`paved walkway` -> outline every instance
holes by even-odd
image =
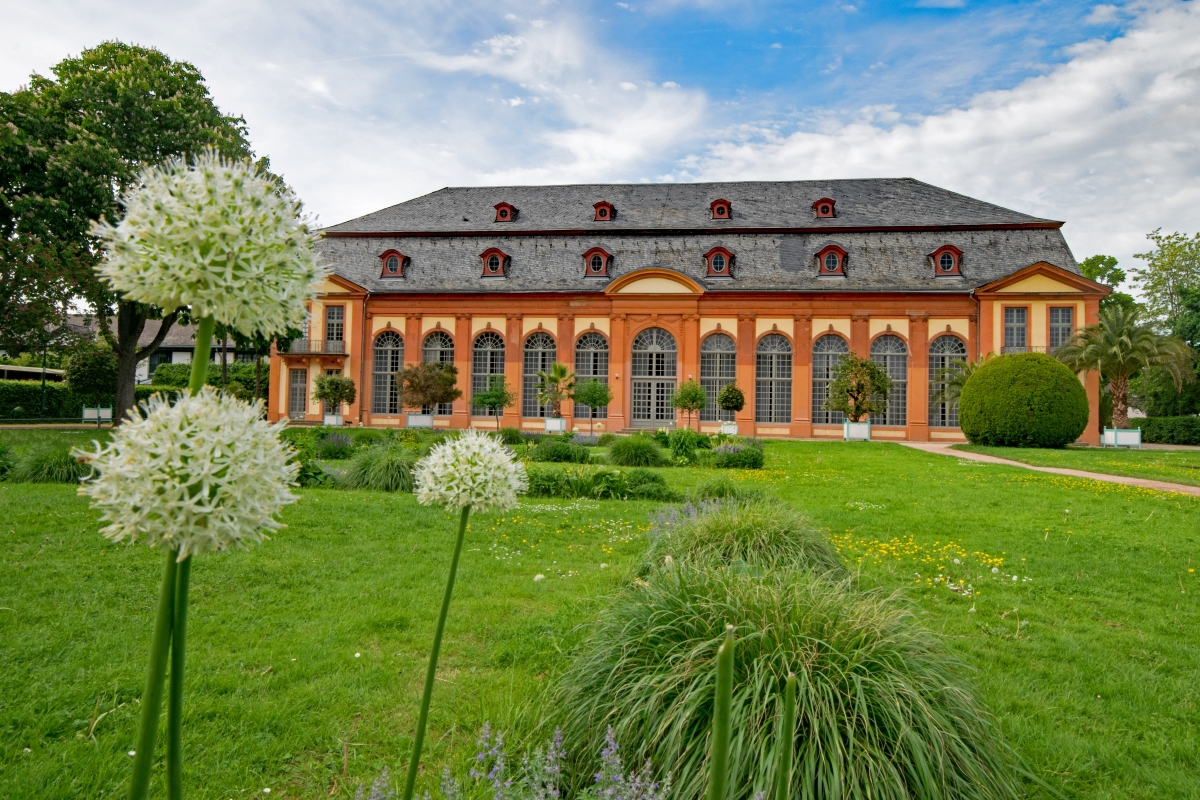
[[[1162,491],[1174,492],[1196,496],[1200,496],[1200,487],[1172,483],[1163,481],[1091,472],[1071,469],[1029,465],[1024,463],[982,454],[952,449],[950,444],[901,441],[896,443],[904,446],[939,455],[951,456],[962,459],[1016,467],[1042,472],[1115,483]]]

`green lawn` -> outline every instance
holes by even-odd
[[[769,443],[767,470],[735,474],[799,505],[831,537],[867,584],[906,591],[929,626],[944,633],[975,670],[973,679],[1016,747],[1035,770],[1068,798],[1200,798],[1200,608],[1198,499],[932,455],[891,444]],[[409,496],[307,489],[285,516],[289,528],[253,551],[200,559],[193,572],[186,721],[186,780],[196,797],[321,797],[351,797],[359,779],[371,779],[385,764],[396,774],[406,753],[454,524],[442,511],[422,508]],[[0,484],[0,698],[0,797],[118,797],[125,787],[160,564],[158,552],[107,543],[96,532],[95,516],[70,487]],[[527,501],[518,512],[474,518],[457,586],[435,699],[426,762],[435,776],[443,762],[462,765],[473,751],[475,729],[487,718],[519,737],[554,719],[539,694],[562,665],[579,626],[603,612],[603,599],[642,550],[650,503]],[[695,485],[706,472],[669,468],[668,479],[677,489]],[[946,577],[974,587],[970,599],[947,588]],[[349,782],[342,782],[342,738],[348,736]]]
[[[954,448],[1008,459],[1037,466],[1073,469],[1100,473],[1166,481],[1200,487],[1200,450],[1180,450],[1092,448],[1069,447],[1061,450],[1051,449],[990,447],[957,444]]]

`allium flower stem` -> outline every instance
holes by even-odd
[[[445,592],[434,636],[417,724],[413,748],[403,794],[403,800],[413,800],[415,785],[434,684],[438,657],[453,590],[457,568],[464,540],[470,510],[470,506],[464,506],[461,510],[460,521]]]
[[[207,316],[200,319],[197,326],[196,339],[193,355],[189,387],[190,392],[193,396],[199,393],[204,386],[207,378],[207,370],[211,355],[211,347],[215,324],[213,316]]]
[[[709,764],[709,780],[707,800],[727,800],[729,749],[731,734],[731,714],[735,640],[733,625],[727,625],[725,638],[718,650],[717,657],[713,723]]]
[[[172,800],[182,800],[183,794],[182,763],[182,727],[185,644],[189,582],[192,558],[190,555],[178,564],[174,597],[174,612],[170,659],[170,675],[168,692],[167,739],[166,763],[168,782],[168,797]]]
[[[142,697],[136,750],[130,792],[130,800],[144,800],[148,790],[151,766],[153,762],[156,736],[173,621],[177,569],[176,552],[168,551],[162,581],[155,625],[152,639],[150,661],[145,688]]]

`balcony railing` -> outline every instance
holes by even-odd
[[[345,355],[345,342],[341,340],[323,340],[297,339],[291,341],[289,353],[297,355]]]
[[[1002,354],[1031,353],[1039,353],[1052,354],[1058,348],[1053,348],[1046,346],[1030,346],[1006,346],[1002,348]]]

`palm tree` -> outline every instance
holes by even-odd
[[[547,372],[537,372],[537,397],[540,404],[550,404],[552,416],[556,418],[561,417],[561,403],[568,398],[575,384],[575,373],[565,364],[555,361]]]
[[[1113,401],[1113,425],[1117,428],[1129,428],[1128,397],[1130,379],[1141,370],[1156,366],[1171,376],[1177,390],[1195,378],[1191,366],[1196,358],[1195,352],[1179,337],[1158,334],[1149,323],[1142,320],[1140,309],[1113,306],[1099,311],[1099,323],[1077,331],[1068,342],[1053,353],[1058,359],[1076,371],[1097,370],[1110,389]]]
[[[964,361],[953,363],[939,372],[935,379],[935,384],[941,384],[941,389],[930,399],[935,403],[943,403],[950,405],[957,403],[963,388],[968,380],[978,368],[981,362]]]

